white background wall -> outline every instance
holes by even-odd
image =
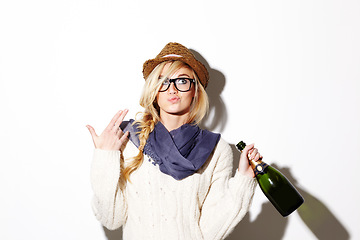
[[[275,165],[293,181],[304,196],[306,203],[299,211],[284,219],[272,208],[258,189],[250,212],[235,230],[230,239],[360,239],[360,183],[358,177],[360,149],[360,69],[360,2],[347,0],[263,1],[158,1],[70,0],[48,1],[2,0],[0,4],[0,139],[1,153],[0,182],[0,239],[18,240],[23,239],[120,239],[120,231],[111,232],[104,230],[93,216],[90,208],[91,190],[89,175],[93,145],[85,124],[91,124],[100,133],[118,109],[130,108],[129,118],[139,111],[138,101],[143,82],[141,71],[143,62],[157,54],[168,41],[177,41],[194,50],[210,67],[211,80],[208,91],[212,101],[212,110],[204,126],[219,132],[231,145],[240,140],[255,142],[268,163]]]

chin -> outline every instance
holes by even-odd
[[[177,115],[179,116],[184,115],[189,113],[189,109],[170,109],[163,111],[165,112],[172,115]]]

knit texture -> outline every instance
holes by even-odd
[[[235,177],[231,177],[233,161],[232,148],[221,138],[213,153],[208,160],[198,172],[180,181],[174,179],[168,175],[161,173],[157,166],[152,165],[150,157],[145,156],[144,161],[140,168],[131,175],[131,182],[124,186],[119,184],[121,155],[123,154],[126,166],[127,160],[139,152],[130,140],[122,151],[107,151],[95,149],[91,172],[91,179],[94,195],[92,205],[95,216],[107,229],[115,229],[123,226],[123,239],[207,239],[223,239],[230,234],[234,228],[247,212],[250,207],[256,184],[255,179],[240,174],[236,171]]]

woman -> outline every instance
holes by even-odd
[[[123,239],[225,239],[247,212],[251,203],[255,187],[254,173],[248,163],[248,157],[257,160],[262,157],[252,143],[243,150],[235,176],[231,178],[233,158],[231,147],[217,134],[201,129],[197,125],[205,115],[208,107],[208,100],[205,90],[209,77],[205,66],[195,59],[194,55],[185,47],[177,43],[169,43],[155,58],[145,62],[143,68],[145,84],[140,103],[145,110],[137,120],[123,121],[128,110],[120,111],[115,115],[101,135],[97,135],[93,127],[87,126],[94,141],[95,149],[91,172],[91,179],[94,195],[92,204],[95,215],[100,222],[109,229],[115,229],[123,226]]]

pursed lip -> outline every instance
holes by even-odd
[[[180,99],[179,97],[172,97],[168,99],[169,102],[174,103],[178,102]]]

